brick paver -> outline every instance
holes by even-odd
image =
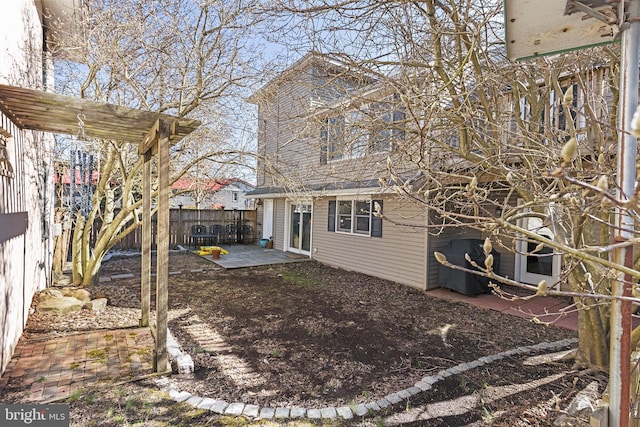
[[[134,378],[152,373],[154,340],[148,327],[133,329],[95,331],[53,338],[43,341],[23,340],[19,342],[13,357],[0,381],[0,391],[19,387],[25,390],[24,402],[37,403],[48,402],[66,398],[80,387],[98,380],[110,380],[114,381]]]

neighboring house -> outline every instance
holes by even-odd
[[[38,291],[51,284],[53,204],[54,200],[53,169],[53,134],[19,129],[19,123],[12,121],[12,117],[0,112],[0,258],[2,266],[0,270],[0,334],[0,373],[6,368],[27,320],[33,296]],[[13,0],[2,3],[0,18],[0,84],[12,85],[32,89],[51,90],[53,86],[52,60],[47,44],[53,41],[45,26],[48,20],[62,19],[66,22],[77,1],[71,0],[46,1],[42,0]],[[0,97],[0,108],[4,103]],[[45,5],[49,12],[43,12]]]
[[[353,75],[340,64],[311,53],[300,60],[251,96],[249,101],[258,106],[258,166],[257,189],[249,195],[258,199],[258,223],[262,223],[262,238],[273,237],[275,248],[305,255],[327,264],[391,280],[420,289],[438,288],[439,264],[433,256],[434,251],[443,251],[454,238],[483,239],[481,232],[472,228],[444,227],[437,233],[428,233],[426,225],[438,224],[438,218],[420,206],[383,189],[377,178],[388,176],[387,157],[397,155],[391,148],[394,142],[402,142],[405,138],[406,125],[402,107],[388,87],[362,75]],[[519,254],[506,252],[500,254],[499,273],[523,282],[535,284],[544,278],[550,285],[560,279],[560,255],[545,258],[545,264],[536,266],[538,258],[524,255],[532,250],[525,242],[517,242]],[[562,95],[551,93],[552,103],[543,112],[542,122],[554,126],[560,136],[567,120],[556,101]],[[444,156],[435,161],[437,152],[431,150],[431,165],[464,173],[466,165],[458,159]],[[500,133],[505,145],[518,144],[518,135],[512,118],[507,117]],[[509,112],[531,115],[525,100],[515,101],[520,108],[513,108],[513,101],[506,95]],[[553,238],[551,230],[539,227],[534,218],[522,226]],[[409,177],[416,175],[409,162],[406,170],[399,170],[403,163],[394,161],[394,172]],[[458,144],[455,132],[451,136],[439,135],[452,146]],[[584,134],[585,120],[577,119],[578,137]],[[576,91],[574,107],[585,104]],[[444,125],[444,132],[450,132],[450,125]],[[386,220],[381,220],[376,212],[383,214]],[[600,75],[600,82],[607,80]]]
[[[181,206],[186,209],[209,209],[232,210],[255,210],[255,203],[254,199],[245,197],[247,193],[255,189],[255,186],[239,178],[221,179],[201,179],[181,178],[172,185],[172,196],[170,203],[172,208],[177,208]]]

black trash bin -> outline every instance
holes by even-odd
[[[438,283],[440,287],[447,288],[466,295],[473,295],[489,292],[489,279],[485,277],[440,265],[439,268]],[[442,253],[446,256],[447,260],[452,264],[474,270],[476,269],[465,259],[465,254],[469,254],[469,257],[480,266],[484,268],[484,263],[485,257],[483,249],[484,241],[479,239],[453,239]],[[493,266],[493,271],[499,273],[500,255],[497,251],[492,250],[492,254],[494,259]]]

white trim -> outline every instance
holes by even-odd
[[[268,239],[273,236],[274,202],[272,199],[265,199],[263,202],[263,216],[262,239]]]
[[[514,277],[518,282],[536,285],[541,281],[545,280],[549,286],[555,285],[560,279],[562,259],[560,253],[555,253],[551,256],[552,260],[551,269],[551,275],[547,275],[529,272],[527,270],[527,261],[528,256],[524,255],[528,250],[528,243],[524,237],[517,239],[516,246],[517,252],[515,255],[515,262]],[[534,218],[523,218],[518,221],[518,225],[522,228],[530,230],[538,230],[538,233],[552,239],[555,238],[553,231],[546,227],[541,228],[537,226],[532,226],[529,221]],[[523,202],[519,199],[519,203]]]
[[[309,211],[311,222],[313,219],[313,212],[314,208],[312,199],[308,199],[306,200],[298,200],[296,201],[286,200],[285,209],[285,226],[284,247],[285,251],[296,253],[303,255],[311,256],[311,251],[313,239],[313,227],[310,228],[309,235],[309,246],[310,250],[306,251],[301,248],[297,248],[290,245],[291,233],[291,207],[297,205],[308,205],[312,209]],[[301,225],[304,213],[301,211]]]

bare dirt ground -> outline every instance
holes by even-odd
[[[180,389],[201,396],[273,407],[284,406],[316,407],[352,405],[377,399],[413,385],[423,377],[456,365],[513,348],[576,336],[574,332],[534,323],[492,311],[430,297],[426,293],[366,275],[335,269],[313,261],[234,270],[214,269],[210,262],[190,253],[170,253],[170,269],[183,272],[169,277],[170,329],[184,351],[194,358],[196,371],[194,377],[171,376]],[[514,356],[464,372],[437,383],[434,388],[376,415],[349,421],[324,421],[326,425],[395,425],[438,426],[490,425],[501,426],[550,426],[578,391],[591,382],[602,391],[604,375],[571,371],[571,360],[540,364],[523,363],[526,358]],[[72,425],[282,425],[274,423],[225,418],[170,401],[150,380],[110,387],[99,383],[70,398]],[[89,288],[93,294],[109,297],[110,309],[103,316],[122,318],[114,323],[130,322],[139,307],[139,286],[140,256],[111,259],[102,266],[101,275],[133,272],[137,277],[115,280]],[[29,320],[25,337],[112,326],[106,319],[66,319],[46,319],[36,313]],[[308,421],[282,422],[283,425],[316,425]],[[466,409],[464,402],[472,397],[475,403]],[[434,409],[441,403],[450,409]]]

